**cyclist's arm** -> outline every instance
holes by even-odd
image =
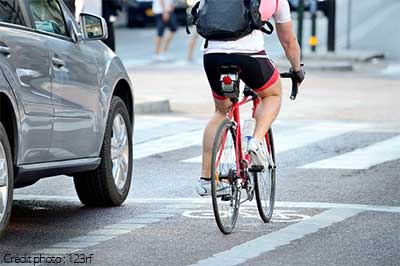
[[[276,26],[276,31],[281,44],[284,49],[286,56],[290,62],[294,71],[299,71],[300,69],[300,48],[296,37],[293,31],[293,24],[290,20],[290,22],[282,23],[277,23]]]

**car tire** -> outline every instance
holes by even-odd
[[[97,169],[87,172],[80,173],[74,175],[74,182],[77,194],[81,202],[88,206],[119,206],[124,202],[128,195],[130,189],[132,174],[133,163],[132,154],[132,127],[128,111],[124,102],[118,97],[114,96],[112,99],[107,120],[102,149],[100,154],[101,162]],[[125,144],[117,145],[121,148],[116,148],[118,140],[122,134],[120,133],[118,137],[116,133],[118,122],[121,132],[124,124],[126,131],[127,151]],[[126,170],[121,167],[122,164],[128,165]]]
[[[4,235],[7,229],[10,219],[11,214],[13,197],[14,175],[11,149],[8,137],[6,132],[1,122],[0,123],[0,238]]]

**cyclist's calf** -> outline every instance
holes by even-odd
[[[279,113],[281,105],[281,101],[282,89],[281,81],[279,78],[272,86],[264,90],[257,93],[257,94],[261,99],[260,105],[257,109],[255,116],[256,122],[256,127],[254,132],[253,137],[260,141],[262,140],[268,130]]]

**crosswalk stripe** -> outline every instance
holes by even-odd
[[[353,131],[362,129],[367,127],[367,124],[332,122],[321,122],[314,125],[297,128],[296,127],[290,130],[287,130],[281,133],[275,131],[274,138],[276,150],[277,153],[284,152],[290,150],[299,148],[324,140],[329,138],[334,137]],[[201,163],[202,159],[202,156],[197,156],[192,158],[184,160],[181,162],[190,163]]]
[[[142,115],[135,117],[135,130],[143,130],[170,125],[168,124],[173,123],[179,122],[184,123],[187,121],[193,121],[193,119],[185,117],[171,116],[159,116],[145,115]]]
[[[180,149],[196,145],[200,145],[202,141],[203,130],[198,130],[190,132],[186,132],[162,138],[157,139],[152,141],[136,145],[135,144],[134,151],[134,159],[139,159],[147,157],[153,155],[166,152]]]
[[[380,142],[379,142],[364,148],[357,149],[351,152],[345,153],[341,155],[327,159],[315,162],[302,166],[302,168],[323,169],[367,169],[373,166],[386,162],[395,160],[400,158],[400,136],[399,136]]]

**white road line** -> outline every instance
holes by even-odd
[[[335,157],[307,164],[300,168],[323,169],[367,169],[375,165],[394,160],[400,159],[400,136],[398,136],[381,142],[379,142],[364,148],[357,149],[351,152],[345,153]]]
[[[149,129],[153,128],[167,125],[171,123],[181,122],[185,122],[189,120],[194,120],[191,118],[180,116],[163,116],[141,115],[135,117],[135,129]]]
[[[216,254],[209,258],[199,261],[191,266],[232,266],[242,264],[249,260],[257,257],[266,252],[271,251],[281,246],[288,245],[293,241],[304,237],[307,235],[314,233],[323,228],[325,228],[356,215],[363,211],[362,210],[346,209],[330,209],[301,222],[289,226],[264,236],[259,237],[255,239],[234,247],[232,249]]]
[[[161,138],[170,136],[184,132],[189,132],[197,130],[203,130],[206,122],[202,120],[193,119],[181,117],[165,117],[155,118],[146,116],[145,119],[143,118],[136,122],[134,141],[136,145],[146,142]]]
[[[200,145],[202,141],[203,130],[197,130],[190,132],[186,132],[163,138],[162,138],[141,144],[135,145],[134,150],[134,159],[139,159],[147,157],[153,155],[175,150],[184,148],[196,145]]]
[[[376,205],[356,204],[334,203],[306,202],[288,202],[276,201],[275,206],[279,208],[309,208],[324,209],[341,208],[369,211],[396,213],[400,213],[400,206],[384,206]],[[153,203],[170,204],[177,204],[171,206],[167,209],[162,209],[150,212],[153,213],[178,213],[182,212],[190,206],[197,209],[202,204],[211,204],[211,198],[203,198],[197,197],[195,198],[131,198],[126,201],[125,204],[149,204]],[[50,195],[31,195],[17,194],[13,196],[15,200],[26,200],[30,201],[34,200],[39,201],[52,202],[57,201],[74,203],[79,204],[79,199],[76,197],[54,196]],[[247,202],[242,206],[251,205],[256,205],[255,201]],[[177,208],[181,205],[182,203],[182,208]]]
[[[274,135],[274,138],[276,150],[277,153],[284,152],[290,150],[299,148],[324,140],[329,138],[338,136],[349,132],[358,130],[363,129],[370,125],[359,123],[352,123],[330,122],[321,122],[314,125],[298,128],[294,128],[290,130]],[[201,155],[196,157],[181,161],[187,163],[201,163],[202,159]]]

